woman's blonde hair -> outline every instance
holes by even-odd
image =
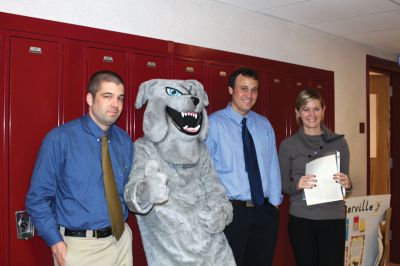
[[[317,90],[311,89],[303,89],[298,95],[295,104],[295,108],[299,113],[301,109],[301,108],[305,106],[308,103],[313,100],[317,100],[320,102],[321,106],[324,110],[325,104],[323,99],[321,95]],[[302,123],[302,122],[299,116],[296,115],[296,124],[301,127]],[[321,123],[322,121],[323,123],[323,117],[322,119]]]

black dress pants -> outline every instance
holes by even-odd
[[[233,222],[225,228],[224,232],[226,236],[234,255],[237,266],[265,266],[272,265],[274,251],[278,233],[279,210],[276,207],[267,202],[263,205],[258,207],[248,207],[233,202]]]
[[[344,266],[345,233],[345,219],[325,220],[313,220],[301,218],[290,215],[288,224],[289,230],[289,237],[296,261],[297,266]]]

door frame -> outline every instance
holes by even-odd
[[[366,106],[367,110],[367,125],[371,122],[369,120],[369,116],[370,112],[369,105],[370,104],[368,96],[370,92],[369,72],[372,71],[380,71],[384,73],[389,75],[392,73],[400,73],[400,66],[395,62],[380,58],[369,55],[366,55],[366,93],[367,97],[366,98],[367,102]],[[367,142],[367,195],[370,195],[370,164],[369,160],[370,154],[370,150],[369,141]],[[366,127],[367,139],[368,141],[370,136],[369,128],[368,126]]]
[[[366,92],[367,98],[366,96],[367,105],[366,103],[367,113],[367,125],[370,123],[369,118],[370,111],[369,108],[369,98],[368,96],[370,92],[369,75],[369,71],[378,71],[390,75],[390,84],[393,84],[393,75],[400,76],[400,66],[397,62],[391,61],[368,55],[367,54],[366,61]],[[370,136],[369,127],[366,127],[367,139],[367,158],[366,156],[367,164],[367,195],[370,195],[370,159],[369,161],[370,153],[370,149],[369,140]],[[399,225],[398,219],[394,216],[392,216],[391,225],[392,230]],[[398,250],[399,246],[399,241],[398,238],[395,244],[391,239],[391,250]],[[393,179],[391,172],[391,181],[390,188],[391,192],[396,185],[392,183]],[[391,206],[393,206],[393,194],[391,200]],[[390,144],[391,150],[392,150],[393,145],[392,141]],[[392,118],[390,123],[392,126]],[[396,206],[398,206],[398,202],[396,202]],[[392,213],[396,213],[394,209]]]

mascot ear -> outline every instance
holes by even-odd
[[[149,89],[156,84],[158,80],[157,79],[153,79],[142,83],[141,84],[139,87],[139,90],[136,98],[135,105],[136,109],[140,109],[150,98],[152,94],[153,90]]]
[[[143,118],[143,131],[145,136],[151,141],[155,143],[162,141],[168,132],[167,116],[166,111],[166,106],[164,101],[159,98],[151,98],[148,102],[146,108]]]
[[[202,84],[196,80],[186,80],[187,83],[193,84],[196,89],[196,94],[200,96],[202,98],[204,105],[204,106],[208,106],[209,104],[208,96]]]
[[[166,135],[168,130],[167,120],[165,110],[165,102],[155,96],[154,95],[155,87],[159,83],[160,79],[154,79],[144,82],[139,86],[139,90],[136,99],[135,105],[136,109],[140,109],[147,101],[147,105],[144,113],[143,120],[143,130],[144,134],[150,141],[154,142],[158,142],[162,140]]]

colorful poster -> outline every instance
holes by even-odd
[[[370,266],[374,265],[378,254],[378,229],[379,223],[383,220],[386,209],[390,207],[390,194],[386,195],[378,195],[357,197],[353,197],[345,199],[346,205],[346,233],[345,256],[345,266]]]

